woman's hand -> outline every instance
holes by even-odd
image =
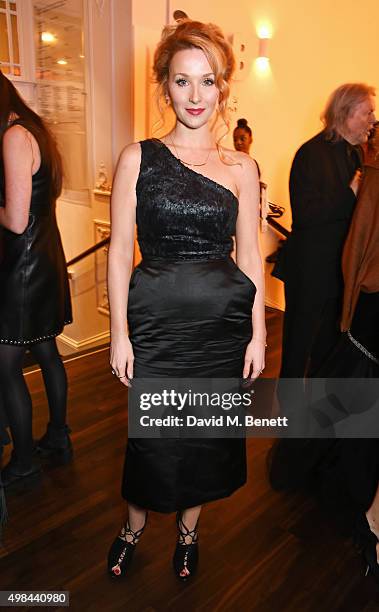
[[[249,378],[254,381],[261,374],[265,367],[265,350],[266,344],[263,340],[257,339],[253,337],[246,349],[243,373],[243,378],[245,379]]]
[[[132,345],[126,333],[112,338],[110,349],[110,364],[113,372],[119,379],[121,383],[128,387],[131,386],[130,381],[133,377],[134,355]]]

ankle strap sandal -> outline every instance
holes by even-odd
[[[130,528],[129,521],[127,520],[126,524],[122,526],[121,532],[115,539],[112,544],[108,554],[108,573],[114,578],[120,578],[125,576],[132,560],[137,543],[143,532],[146,526],[147,518],[147,512],[146,514],[145,523],[141,529],[134,531]],[[128,541],[126,538],[132,538]]]
[[[195,574],[197,568],[199,555],[198,544],[198,521],[196,524],[195,528],[191,530],[185,525],[182,519],[182,515],[178,512],[177,516],[178,536],[178,541],[174,552],[173,563],[175,574],[182,581],[186,581]]]

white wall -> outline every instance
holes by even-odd
[[[87,72],[87,113],[89,161],[89,174],[88,197],[82,201],[66,201],[61,197],[58,208],[58,218],[67,259],[71,259],[104,237],[96,233],[95,222],[109,223],[110,195],[93,193],[101,164],[103,163],[110,185],[118,157],[122,148],[133,139],[133,131],[131,60],[132,50],[131,6],[130,0],[108,0],[102,4],[85,0],[85,30],[84,35]],[[101,307],[106,287],[104,269],[104,253],[100,251],[96,259],[102,263],[95,268],[95,256],[91,255],[69,268],[72,275],[71,286],[74,314],[74,323],[66,328],[62,338],[68,344],[80,349],[109,337],[109,319]]]
[[[225,0],[107,0],[103,4],[86,0],[88,19],[89,82],[91,86],[89,105],[92,144],[90,165],[93,187],[100,162],[104,161],[111,181],[117,155],[124,144],[146,137],[152,115],[146,112],[152,89],[146,71],[162,28],[175,9],[183,9],[193,18],[218,23],[227,34],[235,34],[246,43],[249,69],[243,81],[235,83],[233,93],[238,97],[238,108],[232,119],[245,116],[253,128],[255,138],[253,152],[262,167],[264,178],[269,183],[269,198],[287,207],[284,225],[290,226],[288,179],[290,165],[297,147],[320,128],[319,114],[330,91],[342,82],[362,80],[378,86],[377,60],[379,43],[376,31],[379,14],[379,1],[366,0],[361,7],[351,0],[302,0],[240,0],[232,5]],[[66,209],[61,221],[69,258],[94,242],[93,219],[109,220],[109,197],[91,195],[89,208],[77,205],[74,210]],[[107,329],[108,319],[96,312],[93,257],[77,268],[78,305],[74,336],[82,339]],[[262,19],[272,25],[272,38],[269,44],[270,72],[265,75],[256,74],[253,63],[258,49],[256,29]],[[283,308],[282,284],[269,275],[271,267],[266,267],[267,302]],[[274,249],[276,237],[272,231],[261,236],[264,255]]]
[[[181,7],[191,18],[218,23],[226,33],[240,32],[250,47],[253,58],[259,48],[255,29],[262,20],[272,24],[273,32],[269,45],[271,72],[267,77],[259,78],[252,68],[247,79],[234,87],[239,99],[238,116],[245,116],[254,127],[254,153],[262,165],[270,186],[271,197],[279,202],[288,203],[287,179],[291,161],[298,146],[320,129],[319,115],[330,92],[340,84],[349,81],[363,81],[379,87],[378,57],[379,53],[379,38],[377,32],[377,25],[379,17],[379,2],[375,0],[365,0],[360,4],[353,0],[302,0],[240,0],[232,6],[225,0],[171,0],[170,12]]]
[[[238,110],[232,117],[233,123],[237,117],[246,117],[253,128],[254,136],[253,155],[258,159],[269,187],[269,199],[285,206],[287,211],[282,224],[290,227],[291,221],[289,208],[288,177],[292,159],[298,146],[321,128],[320,113],[330,92],[341,83],[349,81],[364,81],[379,87],[379,75],[377,64],[379,45],[377,26],[379,15],[379,0],[366,0],[359,5],[353,0],[262,0],[239,0],[233,4],[225,0],[169,0],[168,4],[162,0],[133,0],[142,22],[142,16],[149,14],[149,28],[162,28],[164,15],[168,12],[171,18],[174,9],[182,9],[192,18],[216,23],[228,34],[236,34],[247,44],[247,53],[250,57],[250,69],[245,79],[234,86],[233,91],[238,97]],[[270,72],[265,75],[256,74],[254,60],[258,50],[257,27],[263,20],[272,25],[272,38],[269,43]],[[270,266],[266,274],[268,304],[283,306],[282,284],[269,276]],[[271,251],[275,243],[275,234],[270,231],[262,237],[264,255]],[[233,146],[230,133],[229,145]]]

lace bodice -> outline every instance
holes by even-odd
[[[236,222],[238,210],[238,200],[230,190],[209,178],[197,173],[186,166],[172,154],[170,150],[161,140],[149,139],[141,142],[142,156],[139,176],[136,187],[137,199],[137,221],[138,241],[143,258],[150,258],[202,260],[225,258],[230,255],[233,247],[232,237],[235,233]]]

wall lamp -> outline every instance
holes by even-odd
[[[258,40],[258,55],[255,62],[257,67],[259,71],[263,72],[269,70],[269,52],[268,54],[269,41],[271,37],[271,28],[266,25],[262,25],[257,28]]]

